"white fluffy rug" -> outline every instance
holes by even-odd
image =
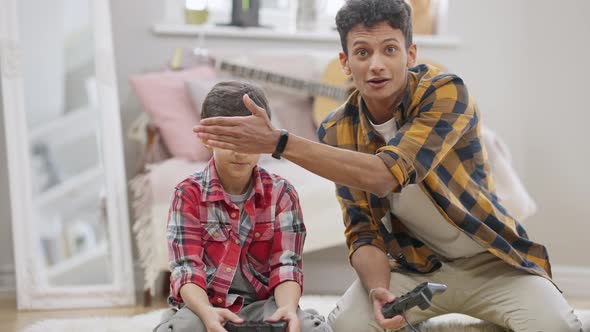
[[[148,313],[129,317],[97,317],[78,319],[53,319],[41,321],[26,328],[23,332],[76,332],[80,331],[89,332],[147,332],[152,331],[153,327],[159,322],[161,314],[165,309],[160,309]],[[421,332],[503,332],[504,330],[492,325],[464,315],[455,314],[451,314],[434,318],[419,326]],[[301,300],[301,308],[313,307],[326,317],[335,305],[337,297],[329,296],[304,296]],[[590,326],[586,325],[590,322],[590,311],[577,311],[578,316],[584,323],[585,331],[590,332]]]

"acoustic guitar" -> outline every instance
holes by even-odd
[[[235,76],[265,82],[296,90],[301,91],[314,97],[313,108],[313,118],[316,125],[320,124],[328,114],[336,109],[346,101],[346,99],[353,90],[349,77],[344,74],[341,69],[339,59],[333,59],[327,66],[323,74],[321,82],[306,80],[238,64],[223,60],[218,62],[217,68],[221,71],[227,72]]]

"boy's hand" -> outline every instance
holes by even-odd
[[[205,326],[208,332],[227,332],[223,325],[227,320],[237,323],[242,323],[243,319],[229,310],[224,308],[209,307],[205,312],[202,318],[203,323]]]
[[[300,323],[296,311],[291,310],[285,307],[279,307],[270,317],[266,319],[266,321],[273,322],[283,321],[287,322],[288,328],[288,332],[300,332]]]
[[[386,303],[394,301],[396,297],[392,294],[385,288],[374,288],[369,292],[370,299],[373,305],[373,309],[375,318],[378,324],[385,329],[390,329],[394,331],[398,330],[402,328],[406,325],[404,319],[401,315],[395,316],[389,319],[384,318],[382,312],[382,308]]]

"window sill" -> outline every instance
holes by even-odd
[[[243,28],[230,26],[200,25],[176,24],[157,24],[153,26],[153,32],[159,36],[180,36],[206,38],[211,37],[216,38],[237,39],[295,41],[314,42],[322,43],[329,42],[339,42],[339,37],[337,31],[314,31],[306,32],[284,31],[275,30],[271,28]],[[414,35],[414,42],[420,47],[443,48],[456,48],[460,43],[458,38],[454,36],[444,35]]]

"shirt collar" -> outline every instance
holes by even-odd
[[[205,202],[214,202],[224,200],[227,204],[231,204],[231,201],[228,195],[223,188],[216,169],[214,157],[212,157],[203,172],[203,180],[204,178],[201,200]],[[260,197],[264,197],[264,187],[261,178],[261,170],[257,164],[253,169],[252,173],[253,189],[249,197],[247,197],[246,201],[250,200],[254,194]]]
[[[407,74],[407,81],[404,93],[402,97],[401,103],[395,106],[396,108],[392,111],[399,129],[407,120],[409,108],[412,102],[411,97],[416,89],[416,74],[411,69]],[[350,102],[354,102],[358,108],[361,133],[365,138],[367,143],[371,142],[375,139],[380,136],[371,124],[369,118],[367,107],[361,95],[357,90],[355,95],[351,96]]]

